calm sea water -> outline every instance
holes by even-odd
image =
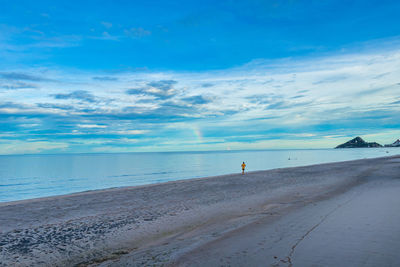
[[[248,171],[263,170],[277,168],[299,166],[357,159],[379,157],[400,154],[400,148],[369,148],[365,149],[349,149],[337,150],[333,149],[309,150],[282,150],[248,151],[196,152],[146,153],[97,154],[30,155],[22,155],[0,156],[0,202],[26,199],[99,189],[156,183],[184,179],[234,173],[240,172],[242,160],[246,162]]]

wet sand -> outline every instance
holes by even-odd
[[[154,185],[103,190],[39,199],[0,203],[0,266],[140,266],[144,265],[199,266],[400,266],[400,232],[400,156],[389,157],[247,173],[171,182]]]

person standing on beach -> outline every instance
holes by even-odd
[[[242,168],[242,174],[244,174],[245,169],[246,165],[244,161],[241,166]]]

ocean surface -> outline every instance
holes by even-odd
[[[241,172],[241,164],[244,160],[247,165],[246,171],[264,170],[278,168],[310,165],[315,164],[395,155],[400,154],[400,148],[360,148],[354,149],[277,150],[249,151],[188,152],[138,153],[90,154],[19,155],[8,155],[0,156],[0,202],[10,201],[65,194],[90,190],[157,183],[185,179],[235,173]]]

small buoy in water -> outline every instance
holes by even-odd
[[[386,151],[386,153],[389,153],[389,151]]]

